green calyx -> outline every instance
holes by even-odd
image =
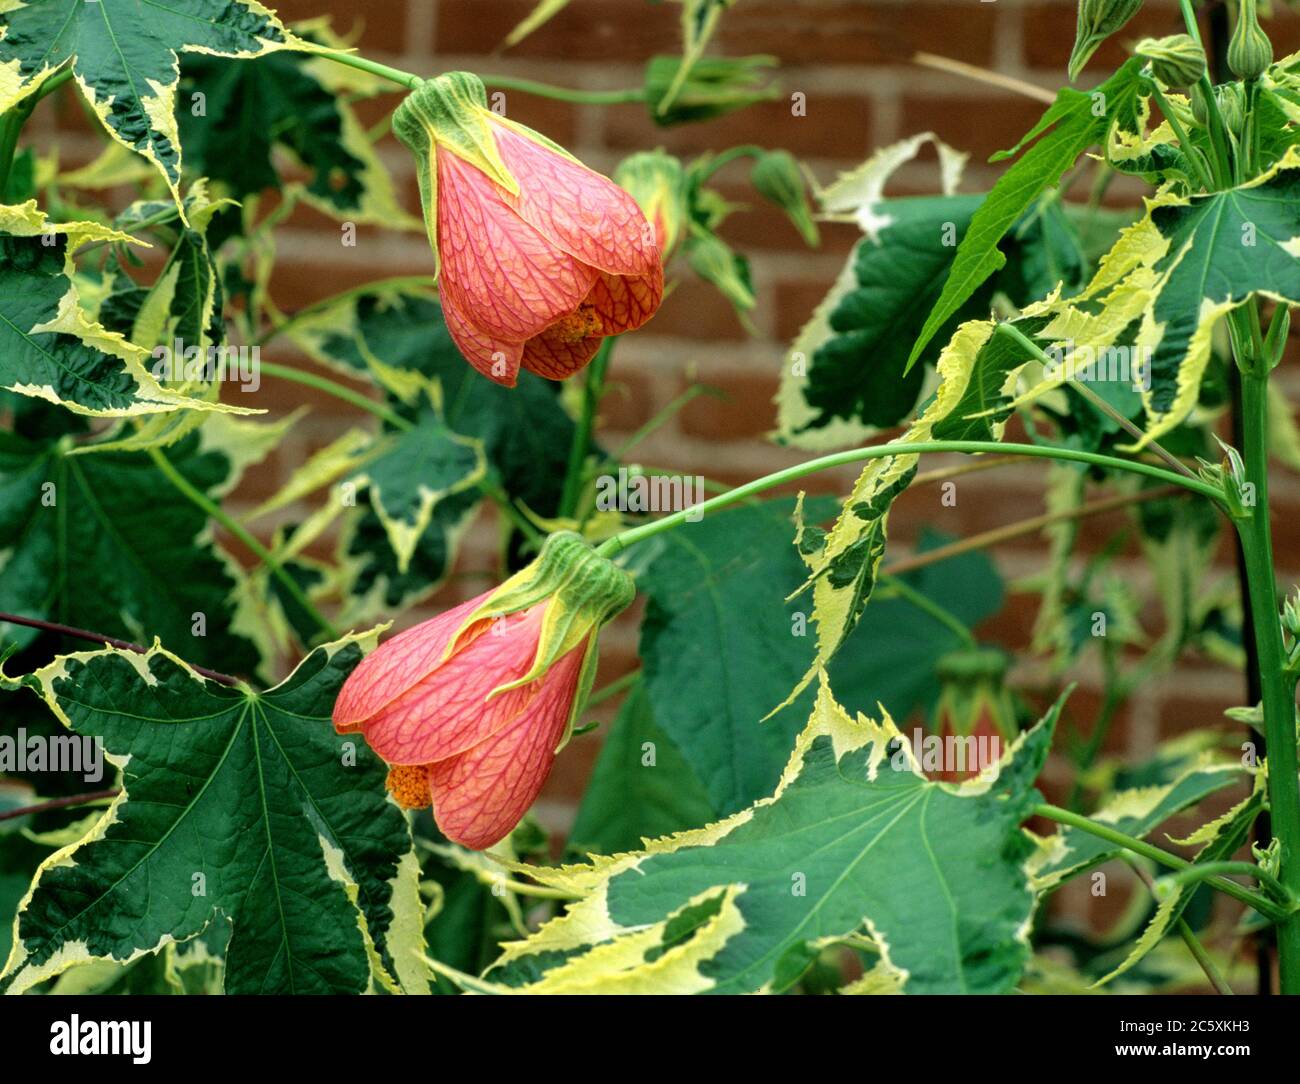
[[[1258,21],[1255,0],[1240,0],[1237,21],[1227,49],[1228,68],[1239,78],[1248,81],[1258,79],[1273,62],[1273,48],[1270,40]]]
[[[632,603],[636,593],[633,578],[605,557],[599,556],[581,536],[572,532],[557,532],[549,536],[537,558],[491,593],[466,619],[448,645],[449,655],[463,632],[473,624],[544,605],[546,609],[534,663],[523,677],[494,689],[492,696],[538,678],[557,660],[586,641],[590,645],[601,627]]]
[[[488,108],[485,86],[477,76],[466,72],[450,72],[422,82],[411,91],[394,112],[392,122],[394,133],[415,157],[425,223],[431,246],[437,259],[437,176],[435,153],[438,148],[453,154],[479,169],[498,185],[516,196],[520,191],[519,185],[502,160],[493,130],[496,119]]]
[[[941,684],[941,691],[935,710],[935,726],[941,730],[945,722],[957,736],[970,734],[983,719],[993,725],[1004,738],[1011,739],[1015,733],[1014,713],[1004,682],[1010,659],[1004,652],[991,648],[976,647],[959,649],[946,654],[938,660],[935,668]]]
[[[808,201],[804,176],[793,156],[784,150],[766,151],[758,159],[751,172],[750,179],[756,191],[783,210],[810,247],[818,245],[819,234]]]

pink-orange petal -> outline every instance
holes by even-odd
[[[524,220],[504,198],[506,193],[477,168],[441,148],[436,153],[438,176],[437,222],[441,293],[452,301],[467,323],[492,338],[521,342],[579,304],[593,285],[597,272],[552,242]]]
[[[446,290],[441,292],[442,311],[447,328],[456,347],[473,368],[495,382],[508,387],[515,387],[523,353],[523,343],[496,339],[474,326],[461,312],[456,303]]]
[[[584,302],[591,305],[601,320],[603,335],[613,335],[636,329],[652,317],[662,301],[663,291],[663,272],[661,266],[657,265],[651,274],[632,278],[602,274]]]
[[[554,763],[556,748],[564,733],[586,650],[579,646],[559,660],[541,681],[542,687],[526,711],[510,726],[458,756],[430,766],[429,775],[435,820],[445,836],[467,847],[480,850],[489,847],[507,835],[535,801]]]
[[[570,341],[549,330],[525,342],[521,363],[525,369],[547,379],[562,381],[585,367],[598,350],[603,338],[599,335],[585,337],[574,341]]]
[[[434,618],[416,625],[386,641],[362,660],[344,683],[334,706],[333,721],[339,733],[357,729],[389,703],[408,690],[438,664],[450,639],[468,615],[486,595],[480,595]]]
[[[496,619],[468,644],[369,719],[364,728],[366,740],[375,753],[391,765],[419,765],[456,756],[506,727],[522,714],[540,692],[544,678],[488,698],[493,689],[523,677],[534,663],[544,608],[536,608]]]
[[[552,242],[587,265],[610,274],[636,276],[648,274],[662,263],[655,232],[632,196],[608,178],[500,123],[494,128],[501,157],[520,185],[520,196],[506,193],[504,198],[518,208],[519,215]]]

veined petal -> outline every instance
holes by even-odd
[[[497,383],[513,388],[516,384],[523,351],[523,343],[497,339],[474,326],[460,310],[456,302],[445,288],[439,292],[443,315],[450,335],[461,354],[480,373]]]
[[[436,153],[438,180],[438,238],[441,290],[471,325],[492,337],[521,342],[542,330],[545,326],[578,306],[595,282],[596,271],[557,246],[517,214],[506,193],[479,170],[439,146]]]
[[[520,182],[520,195],[503,197],[517,208],[520,216],[555,244],[589,266],[614,275],[644,276],[661,264],[657,237],[634,198],[604,175],[530,137],[522,127],[497,117],[494,128],[501,157],[510,171]]]
[[[563,380],[580,370],[587,364],[598,350],[603,338],[600,334],[573,339],[551,327],[541,334],[530,339],[524,345],[522,364],[525,369],[547,379]]]
[[[364,727],[366,740],[373,750],[389,765],[419,765],[454,757],[505,728],[521,715],[540,692],[543,678],[488,698],[495,688],[526,676],[535,656],[543,615],[541,607],[489,621],[468,646],[459,646],[453,654],[367,722]]]
[[[507,835],[537,798],[553,764],[556,748],[563,737],[586,651],[579,647],[560,659],[540,682],[538,693],[514,723],[459,756],[430,765],[429,774],[435,820],[442,832],[454,841],[473,849],[485,849]]]
[[[339,732],[356,730],[385,706],[407,691],[438,665],[452,636],[460,627],[465,617],[484,600],[485,593],[391,638],[361,661],[343,685],[334,707],[333,722]]]
[[[603,335],[613,335],[636,329],[646,322],[658,308],[663,296],[663,269],[657,263],[651,274],[637,277],[627,277],[602,274],[594,285],[586,300],[600,317]]]

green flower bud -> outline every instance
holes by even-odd
[[[635,199],[649,222],[654,226],[663,262],[667,262],[681,237],[687,216],[685,171],[680,161],[660,149],[637,153],[624,160],[614,173],[614,181]]]
[[[1228,131],[1235,136],[1240,136],[1245,118],[1245,96],[1243,87],[1237,83],[1225,83],[1214,87],[1215,100],[1220,114]],[[1208,113],[1202,92],[1199,86],[1193,88],[1191,99],[1193,117],[1199,125],[1204,126],[1208,123]]]
[[[1134,49],[1136,55],[1150,62],[1154,76],[1167,87],[1186,87],[1195,84],[1206,71],[1206,61],[1204,51],[1187,34],[1179,34],[1157,39],[1151,38],[1142,39]]]
[[[817,246],[819,236],[806,195],[805,179],[796,160],[785,150],[764,152],[751,171],[751,182],[758,193],[783,209],[809,246]]]
[[[1093,54],[1108,37],[1123,27],[1141,7],[1141,0],[1079,0],[1077,25],[1075,45],[1068,64],[1069,78],[1075,80]]]
[[[687,252],[692,270],[701,278],[715,286],[727,299],[741,316],[755,307],[756,303],[747,262],[714,234],[694,231],[688,242]]]
[[[1237,22],[1228,46],[1227,59],[1230,70],[1239,78],[1245,80],[1256,80],[1266,71],[1273,61],[1273,48],[1270,40],[1258,22],[1256,8],[1256,0],[1240,0]]]
[[[713,118],[778,96],[778,88],[766,80],[767,72],[777,61],[771,56],[758,55],[738,58],[701,58],[683,69],[683,59],[675,56],[655,56],[648,62],[645,75],[645,92],[654,122],[663,126]]]

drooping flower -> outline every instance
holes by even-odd
[[[922,763],[932,779],[959,782],[974,778],[996,765],[1016,734],[1014,709],[1004,682],[1009,660],[1001,651],[988,648],[962,648],[941,656],[936,667],[940,688],[931,729],[938,738],[939,765],[931,765],[923,755]]]
[[[390,766],[388,786],[398,802],[409,808],[433,807],[434,820],[449,839],[476,850],[489,847],[509,833],[536,799],[588,693],[595,670],[598,629],[630,603],[635,594],[631,578],[572,533],[560,532],[549,537],[537,559],[497,588],[398,635],[365,658],[347,679],[334,706],[333,721],[339,733],[360,731],[374,751]]]
[[[587,365],[604,338],[637,328],[653,315],[663,296],[663,273],[655,232],[629,194],[540,134],[489,110],[483,83],[471,74],[455,71],[420,84],[399,106],[393,116],[394,132],[415,155],[426,227],[437,262],[444,318],[456,346],[474,367],[497,383],[514,386],[520,366],[549,379],[564,379]]]

